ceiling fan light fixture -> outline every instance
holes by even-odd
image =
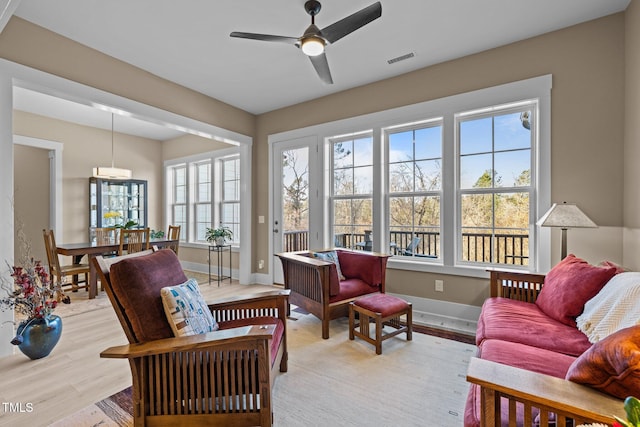
[[[304,54],[308,56],[318,56],[324,52],[325,42],[322,38],[315,36],[310,36],[303,39],[301,43],[301,48]]]

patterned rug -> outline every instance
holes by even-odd
[[[469,385],[465,380],[468,361],[476,352],[475,346],[461,342],[421,333],[413,333],[413,341],[407,342],[404,334],[385,341],[382,355],[377,356],[373,346],[361,340],[349,341],[348,336],[348,318],[331,321],[330,339],[324,341],[320,336],[320,320],[303,312],[293,310],[288,325],[289,347],[289,371],[276,377],[273,392],[274,424],[280,427],[297,426],[323,426],[327,425],[358,426],[370,425],[383,426],[455,426],[462,425],[465,400]],[[55,423],[54,427],[87,426],[132,427],[131,389],[128,388]]]

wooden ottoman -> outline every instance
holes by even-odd
[[[376,354],[382,354],[382,341],[404,332],[406,332],[406,336],[408,341],[412,340],[412,305],[408,302],[396,297],[382,293],[372,295],[360,298],[350,303],[349,310],[349,339],[354,340],[355,335],[376,346]],[[372,319],[375,319],[375,337],[371,338],[369,326]],[[386,325],[396,329],[391,332],[384,332],[382,328]],[[400,321],[401,315],[406,315],[406,325],[403,326]],[[356,322],[355,317],[355,313],[359,314],[358,324]]]

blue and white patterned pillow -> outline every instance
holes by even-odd
[[[329,251],[327,252],[315,252],[314,257],[321,259],[328,262],[333,262],[336,266],[338,276],[339,280],[345,280],[345,277],[342,272],[341,269],[337,253],[336,251]]]
[[[201,294],[197,281],[194,279],[189,279],[188,281],[179,285],[161,288],[161,295],[165,313],[175,336],[187,336],[209,332],[217,330],[219,327]]]

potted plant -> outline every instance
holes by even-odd
[[[205,238],[209,243],[213,243],[218,246],[222,246],[226,243],[227,239],[232,239],[234,233],[227,227],[222,225],[216,229],[208,228],[206,230]]]

